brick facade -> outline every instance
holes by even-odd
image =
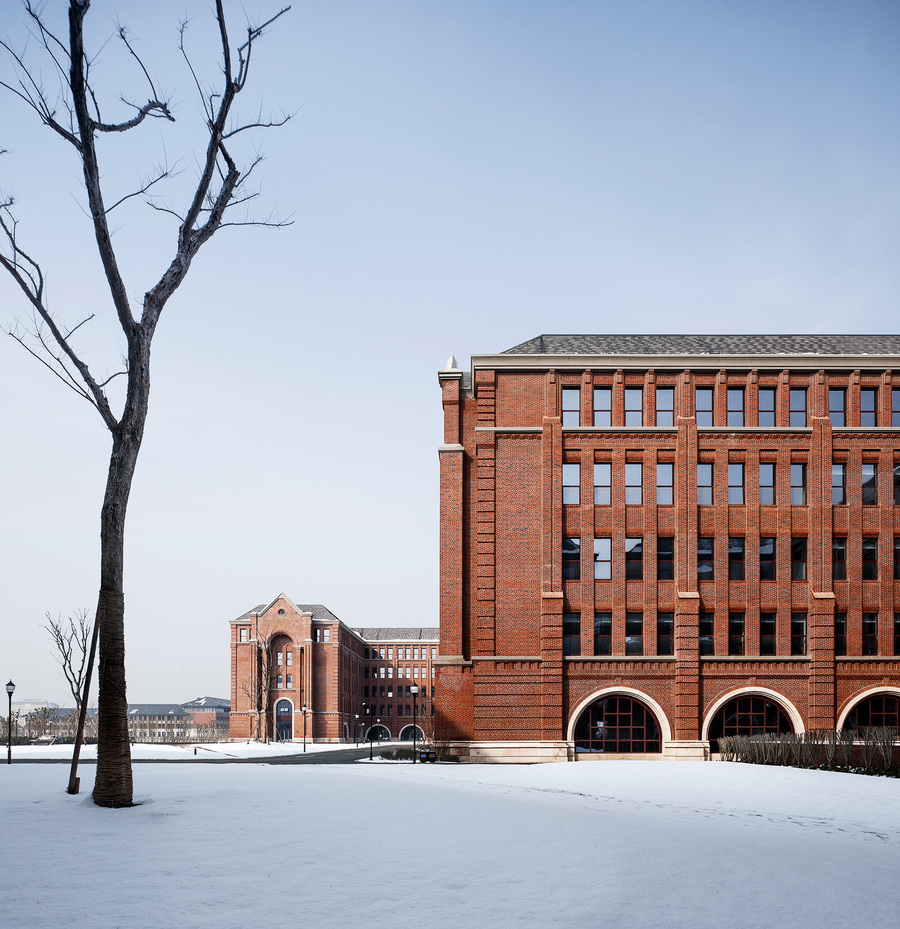
[[[834,728],[873,694],[900,696],[900,562],[900,483],[900,336],[543,336],[500,355],[473,356],[470,374],[451,365],[439,374],[444,412],[444,441],[440,447],[441,515],[440,635],[436,731],[472,760],[552,760],[636,754],[703,757],[722,726],[752,729],[767,712],[783,730]],[[613,711],[621,734],[634,707],[653,716],[659,744],[580,740],[590,711],[592,727]]]

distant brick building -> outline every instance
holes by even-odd
[[[436,729],[472,760],[548,760],[634,756],[704,757],[721,734],[898,724],[900,670],[900,336],[540,336],[499,355],[475,355],[466,374],[452,361],[439,375],[444,407],[444,443],[441,447],[441,587]]]
[[[316,742],[363,741],[371,735],[379,739],[412,739],[413,725],[418,724],[417,738],[432,736],[434,681],[433,660],[436,655],[439,631],[435,628],[349,628],[322,604],[296,604],[283,593],[268,605],[263,604],[231,621],[231,738],[271,738],[288,741],[306,738]],[[413,700],[412,687],[420,689]]]

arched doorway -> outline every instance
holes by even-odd
[[[375,742],[390,741],[390,732],[385,726],[378,724],[369,728],[366,734],[365,740],[368,741],[370,740]]]
[[[754,693],[745,693],[734,697],[720,706],[709,724],[708,736],[713,752],[718,751],[718,739],[725,736],[793,733],[794,727],[785,709],[778,703],[764,694]]]
[[[417,731],[415,737],[417,741],[424,741],[425,736],[420,727],[412,725],[406,725],[401,731],[399,737],[401,741],[413,741],[413,730]]]
[[[842,729],[851,731],[865,728],[884,727],[900,728],[900,697],[892,693],[877,693],[860,700],[847,714],[843,723]]]
[[[275,735],[276,741],[293,741],[293,707],[290,701],[285,699],[281,699],[276,703],[275,712]]]
[[[624,694],[607,694],[592,702],[583,709],[575,725],[574,733],[575,749],[577,753],[602,753],[615,754],[638,753],[659,753],[662,749],[660,727],[655,714],[644,702]]]

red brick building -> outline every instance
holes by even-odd
[[[363,741],[371,735],[380,740],[412,738],[413,726],[418,725],[417,739],[433,735],[434,664],[438,640],[438,629],[404,627],[351,629],[321,604],[297,604],[282,593],[272,603],[256,607],[231,622],[231,738],[264,738],[299,741],[305,737],[313,742]]]
[[[453,361],[439,374],[444,410],[444,443],[441,447],[441,587],[436,730],[470,760],[554,760],[614,757],[705,757],[719,735],[898,724],[900,678],[900,336],[553,336],[541,336],[500,354],[472,356],[471,372],[462,373]]]

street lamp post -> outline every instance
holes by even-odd
[[[358,748],[359,742],[359,727],[360,729],[359,720],[359,713],[355,713],[355,743]]]
[[[11,765],[12,712],[11,707],[12,696],[15,689],[15,684],[10,680],[6,685],[6,690],[8,697],[8,756],[7,763]]]
[[[303,752],[306,753],[307,727],[307,714],[308,708],[305,704],[302,706],[303,722]]]
[[[412,695],[413,701],[413,764],[416,764],[416,748],[417,726],[417,706],[416,702],[419,689],[418,685],[414,684],[409,688]]]
[[[368,707],[368,712],[370,717],[369,724],[369,736],[370,750],[369,761],[373,760],[374,731],[374,728],[371,723],[371,718],[374,714],[375,707],[372,705]]]

